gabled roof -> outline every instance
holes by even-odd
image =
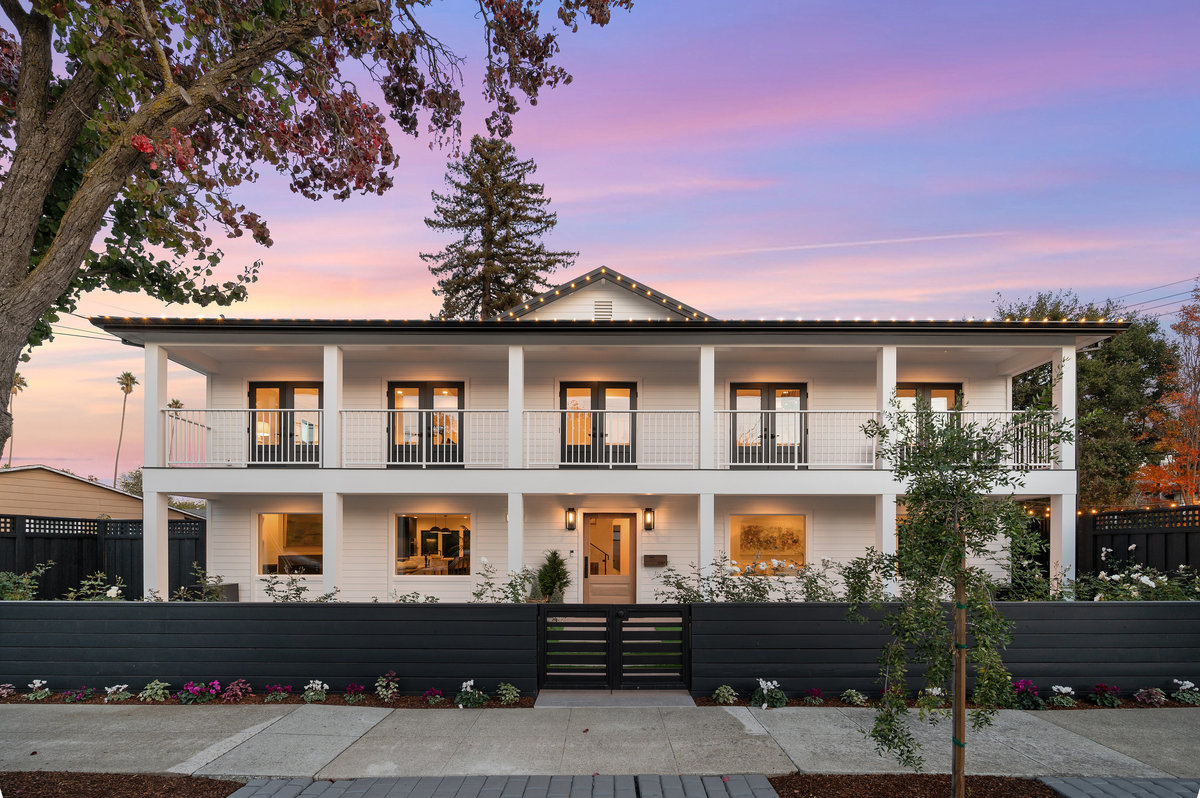
[[[601,282],[605,282],[623,289],[644,300],[667,309],[679,317],[707,321],[718,321],[715,317],[608,267],[602,266],[572,280],[565,282],[526,302],[508,309],[491,318],[498,321],[515,319],[537,311],[556,301]]]

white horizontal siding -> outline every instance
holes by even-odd
[[[533,320],[586,320],[594,318],[595,302],[598,300],[612,302],[612,319],[623,321],[632,318],[636,320],[676,318],[681,318],[680,312],[672,305],[670,311],[664,303],[640,296],[627,289],[604,280],[595,280],[590,284],[570,294],[560,296],[553,299],[547,298],[544,303],[531,303],[531,310],[521,318]]]

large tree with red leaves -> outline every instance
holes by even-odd
[[[397,161],[387,122],[414,137],[423,129],[439,144],[456,143],[460,132],[462,59],[421,23],[430,0],[124,0],[86,3],[58,0],[0,0],[8,25],[0,27],[0,396],[8,396],[21,352],[50,336],[50,325],[87,290],[141,291],[170,302],[227,304],[244,298],[259,264],[249,265],[227,282],[213,277],[221,256],[213,237],[249,234],[266,246],[272,242],[265,220],[236,201],[236,188],[269,167],[287,176],[293,191],[312,199],[385,192]],[[507,136],[522,95],[535,104],[539,91],[571,80],[554,61],[560,38],[539,16],[541,0],[477,0],[468,4],[482,27],[487,49],[483,91],[492,108],[487,127],[494,135]],[[604,26],[614,9],[629,9],[633,0],[552,0],[561,26],[574,31],[581,20]],[[368,75],[383,93],[383,108],[368,100],[348,76],[356,69]],[[0,451],[11,433],[11,415],[0,411]]]
[[[1166,397],[1166,408],[1154,414],[1151,420],[1158,438],[1157,448],[1165,455],[1161,464],[1147,464],[1138,471],[1139,486],[1144,493],[1178,493],[1185,504],[1194,505],[1200,502],[1200,284],[1193,287],[1191,300],[1181,307],[1172,329],[1177,335],[1178,364],[1174,374],[1174,388]]]

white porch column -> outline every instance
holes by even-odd
[[[715,455],[715,404],[714,400],[715,386],[715,348],[711,345],[700,346],[699,369],[699,436],[699,469],[712,469],[716,468]]]
[[[1050,567],[1052,580],[1059,578],[1074,579],[1076,574],[1076,525],[1077,519],[1076,494],[1059,494],[1050,496]]]
[[[154,594],[164,600],[169,599],[168,494],[148,491],[143,493],[143,593],[146,598]]]
[[[1076,422],[1077,396],[1076,352],[1074,346],[1063,346],[1056,370],[1060,371],[1060,377],[1054,387],[1053,403],[1061,414],[1062,419],[1068,423],[1071,430],[1078,434]],[[1064,470],[1076,470],[1076,442],[1064,442],[1059,445],[1060,468]]]
[[[897,496],[893,494],[881,494],[875,496],[875,548],[884,555],[895,555],[897,548]],[[885,591],[890,594],[896,594],[896,585],[894,580],[889,580],[885,586]]]
[[[507,571],[512,572],[520,570],[523,564],[523,493],[508,493],[507,526]]]
[[[702,573],[710,573],[713,560],[716,555],[715,538],[715,506],[714,493],[705,493],[698,496],[698,526],[699,530],[698,551],[698,563]]]
[[[343,527],[343,493],[322,493],[322,571],[323,591],[327,593],[342,586],[344,542]]]
[[[341,347],[334,345],[324,345],[323,351],[322,420],[320,435],[321,463],[323,468],[338,468],[341,464],[341,426],[343,355]]]
[[[519,469],[523,467],[523,421],[524,399],[524,366],[523,347],[519,345],[510,345],[508,351],[508,468]]]
[[[165,447],[163,410],[168,402],[168,360],[167,351],[158,344],[145,343],[144,401],[144,450],[143,463],[145,468],[163,467],[167,464]]]
[[[883,345],[877,352],[877,373],[876,377],[877,399],[877,410],[881,421],[885,420],[896,392],[897,374],[897,347],[893,345]],[[890,468],[890,464],[881,460],[877,460],[877,467],[884,468]]]

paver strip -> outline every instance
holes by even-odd
[[[1145,779],[1111,778],[1074,778],[1045,777],[1038,779],[1066,798],[1193,798],[1200,794],[1200,779],[1161,778]]]

